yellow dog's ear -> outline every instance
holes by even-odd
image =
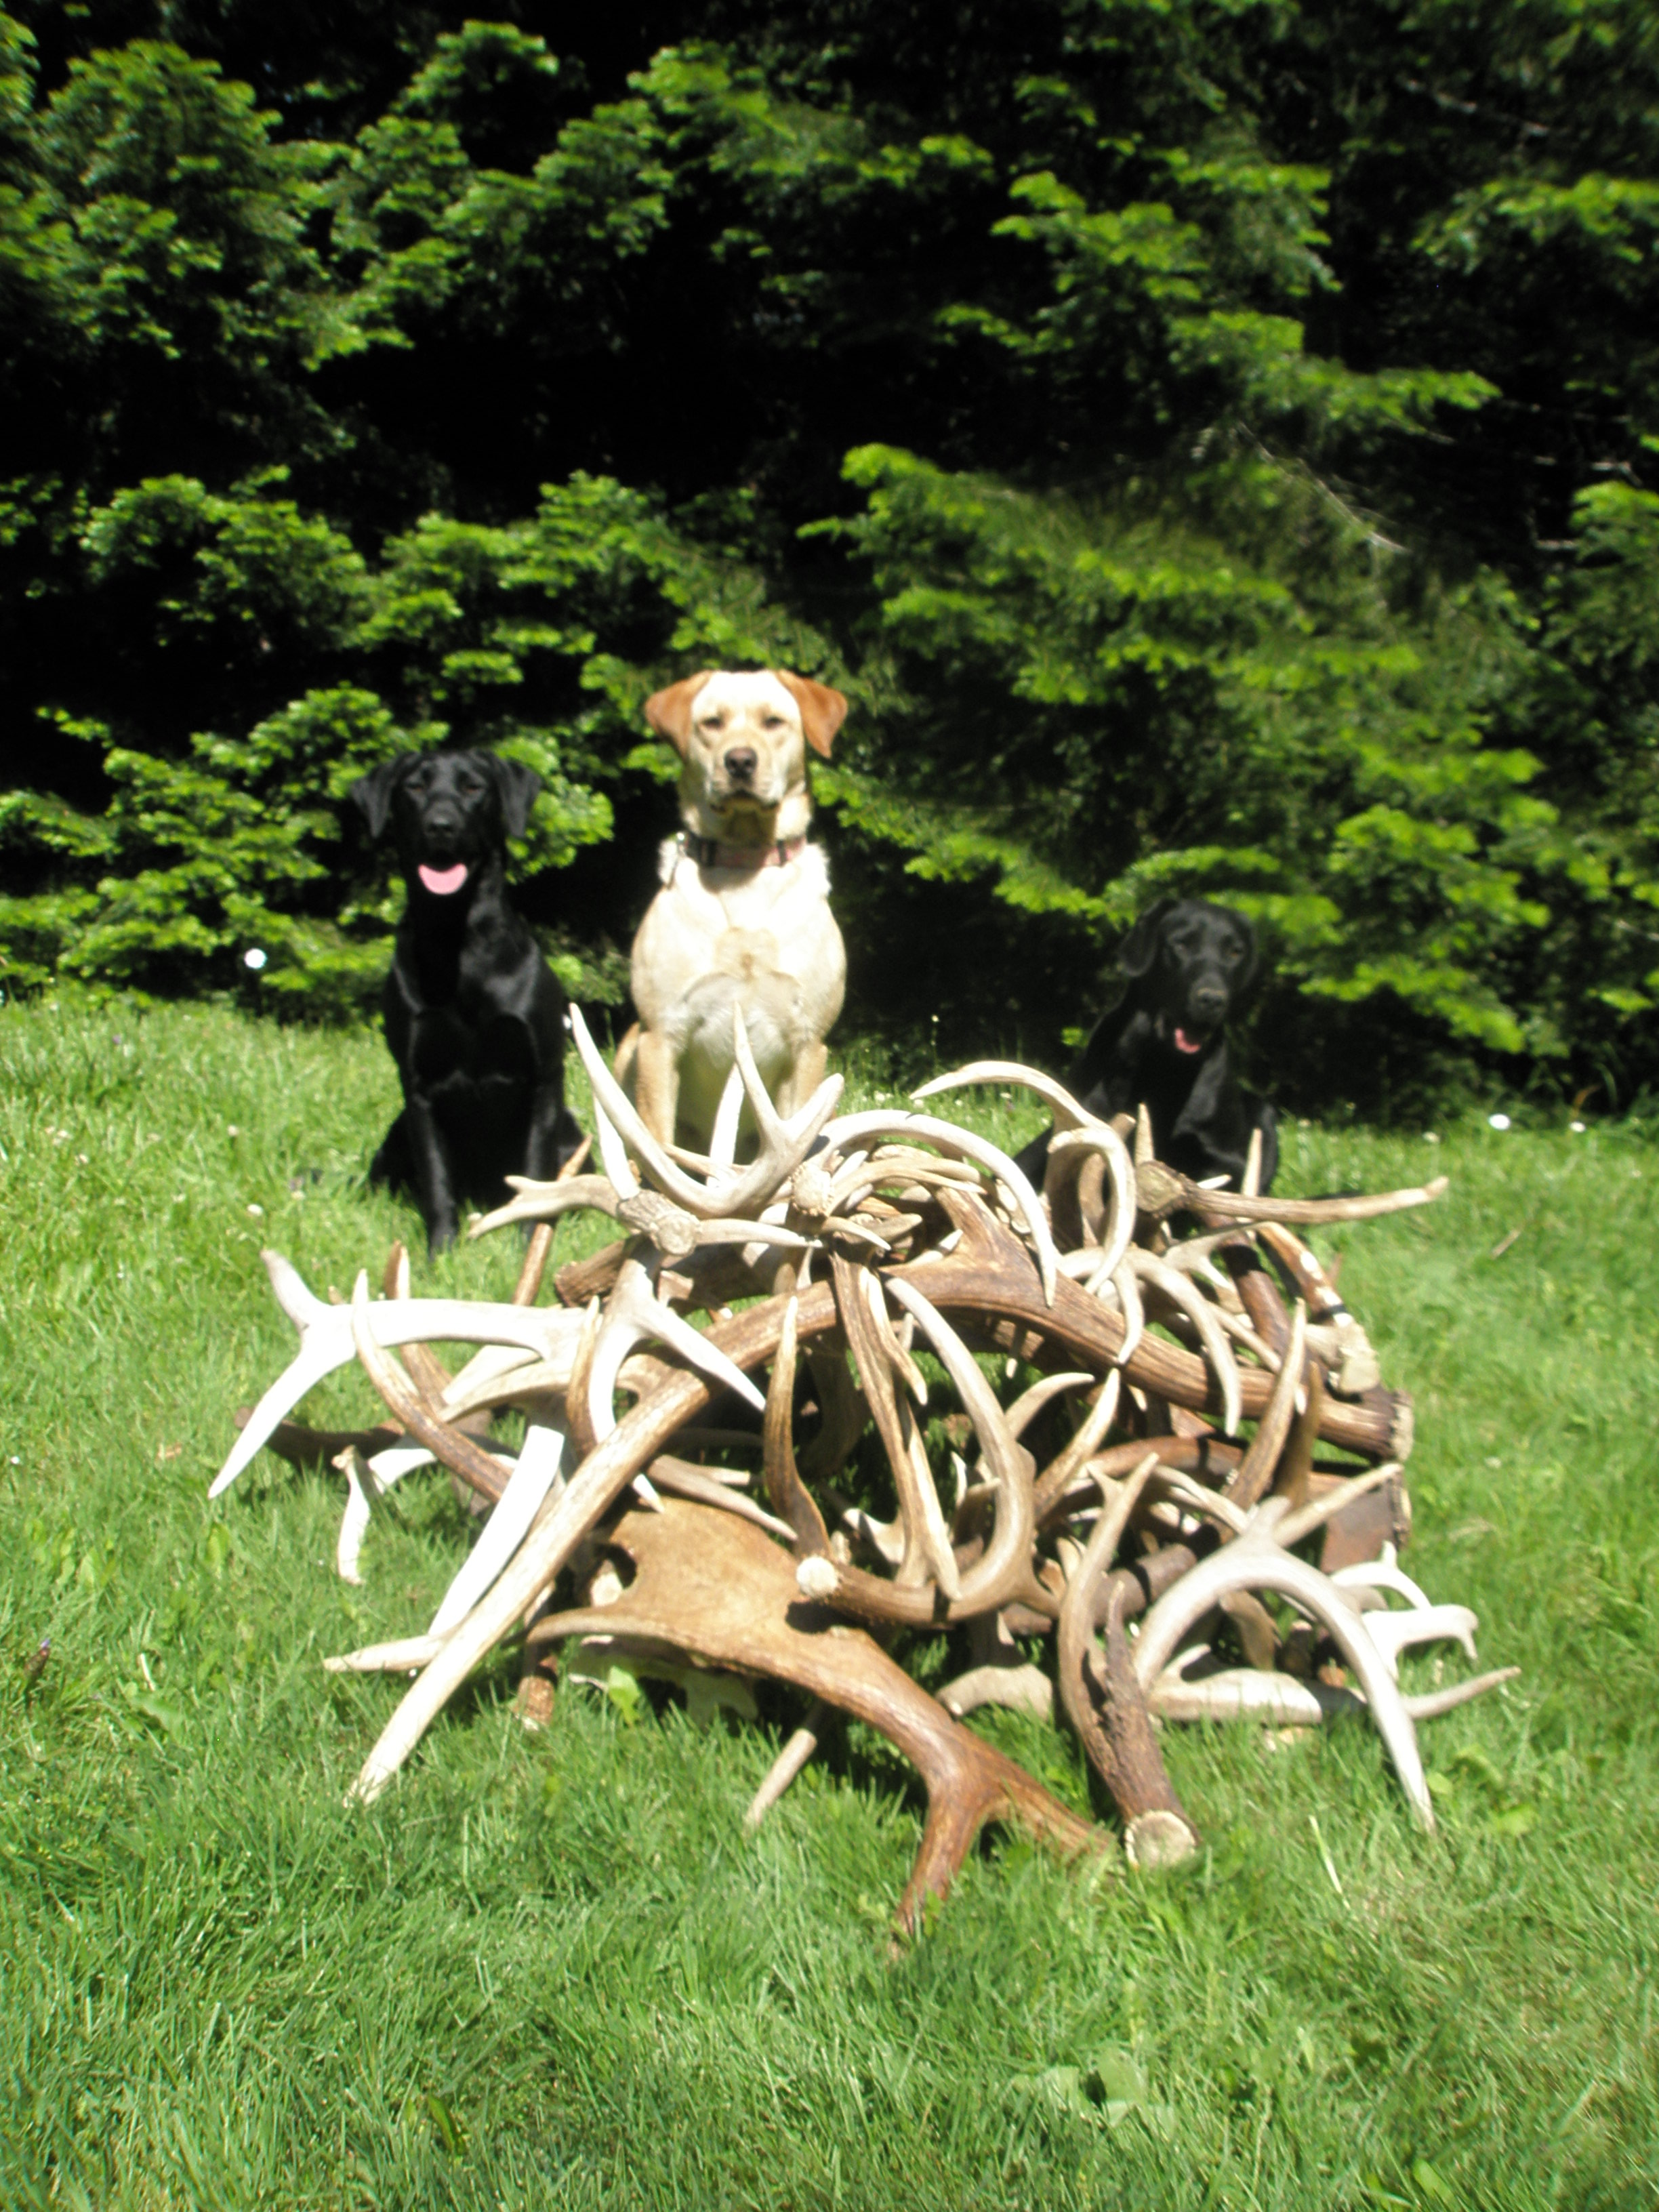
[[[834,737],[846,717],[848,703],[845,696],[836,690],[799,677],[787,670],[776,669],[770,672],[788,689],[799,705],[805,738],[817,753],[828,758]]]
[[[686,754],[691,726],[691,713],[695,698],[714,672],[705,668],[652,696],[645,703],[645,715],[654,732],[669,739],[683,757]]]

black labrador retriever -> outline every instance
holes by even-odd
[[[509,1172],[549,1179],[581,1139],[564,1105],[562,1073],[567,997],[506,893],[504,840],[524,830],[540,780],[530,769],[484,751],[399,754],[353,785],[349,793],[377,838],[391,822],[409,891],[383,998],[386,1036],[401,1079],[405,1103],[373,1160],[369,1179],[413,1191],[434,1255],[456,1241],[461,1200],[497,1204],[509,1195],[503,1179]]]
[[[1102,1119],[1148,1107],[1157,1157],[1196,1181],[1224,1174],[1236,1188],[1243,1176],[1253,1129],[1261,1134],[1260,1189],[1270,1189],[1278,1158],[1276,1119],[1272,1104],[1243,1088],[1231,1072],[1225,1029],[1255,977],[1257,962],[1255,933],[1247,918],[1208,901],[1164,898],[1140,916],[1119,950],[1117,964],[1128,986],[1120,1001],[1097,1024],[1066,1081],[1075,1097]],[[1040,1185],[1046,1164],[1050,1130],[1027,1146],[1018,1164]]]

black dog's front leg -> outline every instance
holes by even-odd
[[[407,1094],[404,1114],[416,1198],[428,1232],[428,1252],[434,1256],[456,1243],[459,1228],[459,1209],[454,1174],[447,1146],[429,1101],[420,1095]]]
[[[532,1095],[524,1173],[532,1180],[550,1181],[581,1142],[582,1132],[562,1103],[562,1070],[538,1084]]]

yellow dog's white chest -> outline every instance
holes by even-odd
[[[633,949],[633,992],[642,1021],[668,1031],[678,1045],[729,1065],[730,1009],[734,1000],[743,1006],[761,1066],[787,1056],[799,1038],[821,1036],[840,1008],[845,978],[845,951],[827,902],[828,872],[822,852],[810,845],[784,865],[744,871],[700,868],[674,838],[665,842],[659,862],[664,886],[648,911]]]

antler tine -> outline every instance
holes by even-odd
[[[599,1152],[606,1177],[611,1181],[619,1201],[639,1196],[641,1186],[619,1133],[596,1091],[592,1101]]]
[[[464,1619],[501,1572],[523,1539],[548,1492],[561,1480],[560,1462],[566,1438],[556,1431],[534,1425],[529,1425],[507,1485],[434,1613],[428,1634],[434,1638],[442,1638]]]
[[[1127,1252],[1110,1272],[1097,1267],[1084,1287],[1089,1294],[1101,1298],[1108,1284],[1115,1292],[1124,1317],[1125,1335],[1115,1358],[1118,1367],[1126,1367],[1138,1348],[1145,1328],[1145,1312],[1134,1270]]]
[[[659,1188],[687,1209],[702,1216],[726,1208],[714,1205],[706,1188],[678,1169],[646,1125],[597,1049],[578,1005],[570,1006],[571,1034],[589,1077],[602,1153],[610,1170],[610,1153],[604,1141],[604,1116],[608,1116],[615,1132],[631,1146]]]
[[[588,1418],[596,1443],[602,1443],[617,1426],[612,1402],[622,1362],[640,1342],[654,1340],[663,1344],[702,1372],[744,1397],[757,1411],[764,1412],[765,1401],[750,1379],[694,1327],[656,1297],[648,1270],[636,1257],[628,1257],[607,1303],[589,1370],[586,1394]]]
[[[843,1078],[837,1074],[828,1077],[802,1109],[788,1121],[781,1120],[769,1104],[769,1123],[763,1126],[760,1150],[755,1161],[738,1172],[736,1182],[720,1184],[716,1209],[723,1214],[751,1216],[774,1199],[783,1184],[806,1158],[835,1112],[843,1088]]]
[[[1090,1370],[1066,1370],[1039,1378],[1006,1409],[1006,1417],[1011,1433],[1018,1438],[1039,1411],[1052,1400],[1068,1390],[1086,1385],[1092,1386],[1098,1378]]]
[[[735,1059],[723,1087],[709,1140],[708,1162],[716,1176],[734,1168],[745,1079],[740,1066]],[[740,1010],[734,1002],[733,1013],[734,1036],[742,1035],[746,1046],[747,1036]]]
[[[1153,1163],[1156,1156],[1149,1109],[1143,1101],[1137,1108],[1134,1133],[1133,1160],[1136,1168]]]
[[[426,1635],[363,1647],[349,1653],[323,1659],[325,1670],[332,1673],[358,1672],[362,1673],[404,1672],[428,1665],[443,1648],[443,1640]]]
[[[758,1071],[740,1004],[734,999],[732,1011],[733,1069],[747,1095],[755,1119],[761,1152],[786,1144],[786,1125],[775,1107]]]
[[[1121,1390],[1121,1371],[1115,1367],[1109,1371],[1093,1406],[1090,1407],[1077,1431],[1038,1479],[1034,1487],[1033,1507],[1035,1519],[1039,1525],[1103,1442],[1116,1416]]]
[[[1271,1485],[1291,1427],[1304,1370],[1306,1332],[1306,1307],[1298,1300],[1293,1310],[1289,1342],[1267,1402],[1245,1457],[1227,1486],[1226,1494],[1233,1503],[1245,1509],[1256,1504]]]
[[[813,1757],[831,1710],[821,1701],[815,1701],[805,1722],[790,1735],[744,1814],[743,1826],[746,1834],[753,1832]]]
[[[504,1493],[511,1470],[475,1439],[447,1422],[428,1406],[373,1336],[366,1270],[358,1272],[348,1316],[355,1350],[368,1376],[403,1429],[476,1491],[495,1502]]]
[[[1137,1210],[1137,1195],[1133,1162],[1121,1137],[1108,1125],[1060,1133],[1050,1143],[1050,1158],[1075,1152],[1080,1156],[1097,1156],[1103,1159],[1112,1192],[1108,1235],[1102,1237],[1101,1270],[1109,1276],[1132,1244]]]
[[[356,1445],[349,1445],[333,1458],[332,1465],[347,1479],[348,1496],[337,1543],[336,1568],[340,1579],[360,1587],[364,1580],[359,1564],[361,1547],[371,1517],[373,1503],[380,1492],[375,1478]]]
[[[1477,1656],[1473,1638],[1479,1626],[1478,1616],[1468,1607],[1456,1603],[1439,1603],[1419,1608],[1370,1611],[1358,1615],[1366,1633],[1382,1655],[1391,1675],[1398,1677],[1400,1652],[1418,1644],[1441,1641],[1458,1642],[1472,1662]]]
[[[1188,1510],[1214,1520],[1231,1534],[1240,1534],[1249,1524],[1249,1516],[1220,1494],[1205,1488],[1184,1472],[1161,1462],[1155,1471],[1155,1480]]]
[[[877,1320],[861,1280],[865,1269],[834,1254],[830,1264],[837,1308],[893,1477],[905,1542],[897,1569],[899,1582],[919,1596],[925,1595],[917,1586],[928,1578],[950,1598],[956,1598],[959,1587],[957,1568],[932,1475],[909,1413],[908,1401],[895,1393],[887,1331]]]
[[[1409,1604],[1419,1609],[1427,1607],[1431,1602],[1425,1590],[1399,1567],[1395,1545],[1386,1542],[1378,1559],[1353,1563],[1334,1572],[1331,1578],[1340,1589],[1390,1589],[1405,1597]],[[1281,1528],[1279,1541],[1285,1541]]]
[[[1409,1696],[1403,1700],[1408,1715],[1413,1721],[1435,1718],[1519,1676],[1521,1668],[1510,1665],[1433,1692]]]
[[[1057,1623],[1057,1680],[1068,1716],[1095,1768],[1110,1790],[1126,1824],[1126,1846],[1134,1863],[1170,1864],[1192,1855],[1198,1837],[1164,1768],[1147,1714],[1146,1696],[1134,1674],[1118,1599],[1106,1612],[1107,1658],[1100,1711],[1090,1695],[1086,1674],[1101,1581],[1106,1577],[1139,1494],[1156,1468],[1157,1453],[1150,1450],[1121,1482],[1102,1481],[1103,1506],[1079,1565],[1067,1583]]]
[[[525,1177],[507,1177],[516,1195],[506,1204],[472,1221],[469,1226],[468,1237],[475,1240],[501,1227],[520,1223],[550,1221],[566,1212],[586,1208],[602,1211],[615,1218],[619,1199],[629,1194],[626,1188],[619,1189],[609,1175],[579,1176],[564,1182],[538,1182]],[[635,1192],[638,1187],[630,1175],[627,1179]]]
[[[1244,1168],[1240,1182],[1240,1194],[1249,1197],[1259,1195],[1262,1156],[1262,1134],[1259,1123],[1251,1131]]]
[[[793,1528],[797,1553],[828,1553],[829,1534],[819,1510],[799,1473],[793,1443],[793,1400],[798,1359],[799,1297],[789,1291],[767,1395],[763,1433],[763,1474],[769,1498],[774,1511]]]
[[[1194,1323],[1223,1396],[1224,1434],[1236,1435],[1242,1415],[1242,1389],[1238,1369],[1225,1333],[1212,1305],[1186,1276],[1168,1267],[1159,1257],[1135,1248],[1127,1252],[1128,1265],[1141,1280],[1152,1285]]]
[[[1286,1549],[1291,1548],[1356,1499],[1401,1474],[1402,1466],[1399,1461],[1388,1461],[1347,1480],[1339,1487],[1285,1515],[1274,1528],[1275,1540]]]
[[[891,1324],[887,1313],[881,1279],[868,1267],[859,1270],[864,1293],[890,1365],[905,1384],[916,1404],[925,1409],[928,1401],[927,1385],[908,1350]]]
[[[915,1103],[950,1091],[976,1085],[996,1083],[1025,1088],[1042,1098],[1050,1108],[1060,1131],[1104,1126],[1057,1080],[1021,1063],[993,1060],[976,1061],[937,1077],[908,1095]]]
[[[1443,1175],[1420,1187],[1408,1187],[1385,1193],[1317,1200],[1302,1200],[1248,1194],[1207,1188],[1158,1163],[1159,1188],[1167,1183],[1169,1194],[1161,1201],[1163,1211],[1189,1211],[1207,1223],[1277,1223],[1310,1224],[1374,1219],[1433,1202],[1444,1194],[1449,1182]]]
[[[1192,1680],[1183,1670],[1183,1661],[1199,1656],[1198,1650],[1177,1656],[1152,1686],[1149,1703],[1161,1719],[1219,1723],[1243,1719],[1279,1726],[1316,1725],[1329,1719],[1366,1712],[1364,1700],[1351,1690],[1253,1668],[1231,1668]],[[1413,1723],[1439,1717],[1516,1677],[1522,1670],[1510,1666],[1425,1694],[1403,1698],[1407,1717]]]
[[[889,1277],[886,1288],[916,1322],[945,1367],[975,1428],[988,1474],[996,1486],[995,1522],[992,1537],[980,1560],[962,1577],[960,1598],[963,1611],[983,1611],[1017,1596],[1028,1596],[1036,1585],[1030,1557],[1035,1528],[1031,1455],[1012,1434],[1004,1411],[960,1335],[915,1285],[897,1277]]]

